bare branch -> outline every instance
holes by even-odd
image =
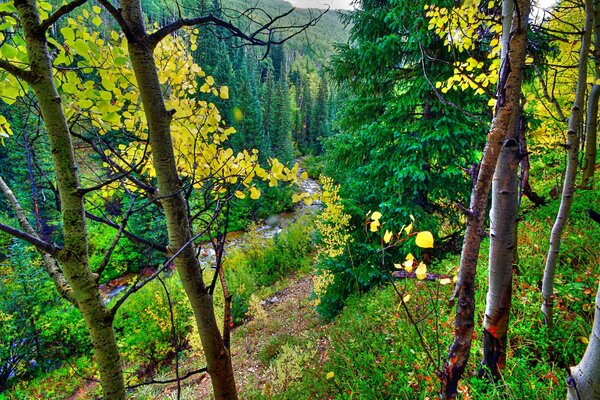
[[[41,252],[43,263],[43,267],[53,281],[57,289],[64,298],[74,304],[75,304],[71,294],[72,290],[65,278],[56,261],[51,255],[45,252]],[[11,204],[12,208],[16,215],[22,229],[30,236],[41,240],[36,232],[28,221],[18,200],[12,191],[0,176],[0,189],[8,199]],[[52,246],[51,244],[44,242],[48,245]]]
[[[30,84],[35,80],[34,75],[30,70],[24,69],[18,67],[12,63],[4,59],[0,59],[0,68],[5,70],[9,73],[20,79],[21,79]]]
[[[0,230],[13,236],[19,239],[21,239],[33,245],[38,249],[44,252],[56,257],[62,249],[52,244],[42,240],[37,237],[7,225],[0,223]]]
[[[63,16],[74,10],[76,8],[86,3],[89,0],[75,0],[71,2],[63,5],[59,8],[51,15],[45,20],[40,23],[39,28],[40,32],[44,33],[55,23]]]
[[[128,386],[127,387],[128,390],[134,389],[143,386],[154,384],[166,384],[178,382],[182,381],[192,376],[202,373],[207,372],[207,368],[205,367],[200,369],[188,372],[183,376],[179,378],[170,379],[166,380],[156,380],[152,379],[148,381],[139,384]]]
[[[98,0],[98,3],[102,5],[113,17],[119,25],[128,41],[133,43],[137,42],[136,38],[133,34],[129,26],[123,17],[120,10],[111,4],[110,0]]]
[[[546,83],[542,76],[541,72],[537,64],[534,68],[539,81],[545,98],[551,103],[552,103],[559,117],[559,121],[566,122],[567,120],[564,114],[560,105],[555,97],[549,95]]]
[[[183,27],[190,26],[199,26],[208,25],[221,27],[229,31],[232,37],[237,37],[244,40],[250,45],[267,46],[278,44],[282,44],[288,40],[304,31],[310,26],[314,26],[329,9],[324,10],[319,14],[305,23],[301,24],[292,24],[285,26],[273,26],[273,24],[292,13],[296,9],[292,9],[280,15],[270,19],[267,23],[263,24],[251,33],[246,33],[233,24],[227,21],[210,14],[206,16],[188,19],[180,19],[161,28],[148,36],[148,45],[153,49],[163,39],[168,35]],[[272,37],[274,33],[285,29],[294,29],[298,30],[282,39],[276,40]],[[266,36],[266,39],[260,39],[260,35]]]

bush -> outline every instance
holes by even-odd
[[[117,313],[114,324],[118,342],[124,364],[141,372],[147,368],[153,368],[166,359],[174,350],[173,345],[174,341],[180,349],[186,346],[187,341],[186,337],[191,330],[190,321],[193,321],[192,312],[179,279],[164,279],[173,309],[176,335],[173,339],[168,299],[162,284],[157,279],[150,283],[129,298],[121,307]]]

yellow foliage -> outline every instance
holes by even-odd
[[[320,300],[322,296],[326,293],[327,289],[334,281],[334,275],[327,270],[323,270],[323,273],[320,275],[316,275],[312,277],[313,283],[313,290],[315,294],[315,298],[312,302],[312,305],[316,307],[320,304]]]
[[[325,177],[321,177],[322,191],[321,200],[324,205],[324,208],[316,222],[317,229],[322,239],[319,248],[319,253],[328,257],[335,258],[343,253],[350,238],[348,231],[350,226],[350,215],[346,214],[341,203],[341,199],[339,195],[339,186],[335,185],[332,179]]]
[[[252,324],[257,324],[261,325],[267,322],[267,314],[265,310],[261,304],[261,300],[254,294],[252,294],[249,301],[248,310],[249,315],[253,316]]]

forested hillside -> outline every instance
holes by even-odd
[[[600,4],[589,0],[562,0],[544,9],[526,0],[455,3],[445,0],[356,1],[354,11],[294,8],[286,1],[10,0],[0,4],[0,399],[239,399],[560,399],[600,399],[600,251],[600,204],[597,186],[597,124],[600,87]]]

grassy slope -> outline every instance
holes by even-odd
[[[501,384],[488,386],[471,375],[463,381],[462,398],[485,399],[562,399],[565,395],[566,366],[575,365],[583,353],[593,317],[593,303],[600,271],[600,255],[596,249],[600,239],[600,226],[586,217],[585,210],[597,203],[599,191],[578,191],[572,213],[572,218],[564,239],[557,279],[557,320],[555,329],[550,333],[542,324],[540,287],[549,233],[558,205],[558,200],[527,213],[520,225],[520,253],[519,270],[515,277],[508,362],[504,374],[505,387]],[[307,370],[301,381],[279,395],[265,397],[293,399],[336,398],[376,399],[393,398],[403,399],[434,398],[439,385],[435,373],[436,368],[428,363],[413,327],[409,325],[392,288],[384,287],[351,301],[332,326],[330,333],[332,344],[329,361],[323,365],[315,364]],[[402,284],[412,296],[409,302],[412,314],[423,322],[419,325],[435,359],[442,360],[451,339],[452,329],[452,311],[446,302],[452,292],[450,286],[440,286],[436,283],[411,282]],[[478,277],[477,314],[476,326],[481,327],[485,303],[488,241],[482,247]],[[476,372],[481,358],[480,328],[476,332],[469,371]],[[458,258],[454,257],[433,268],[445,272],[458,264]]]

